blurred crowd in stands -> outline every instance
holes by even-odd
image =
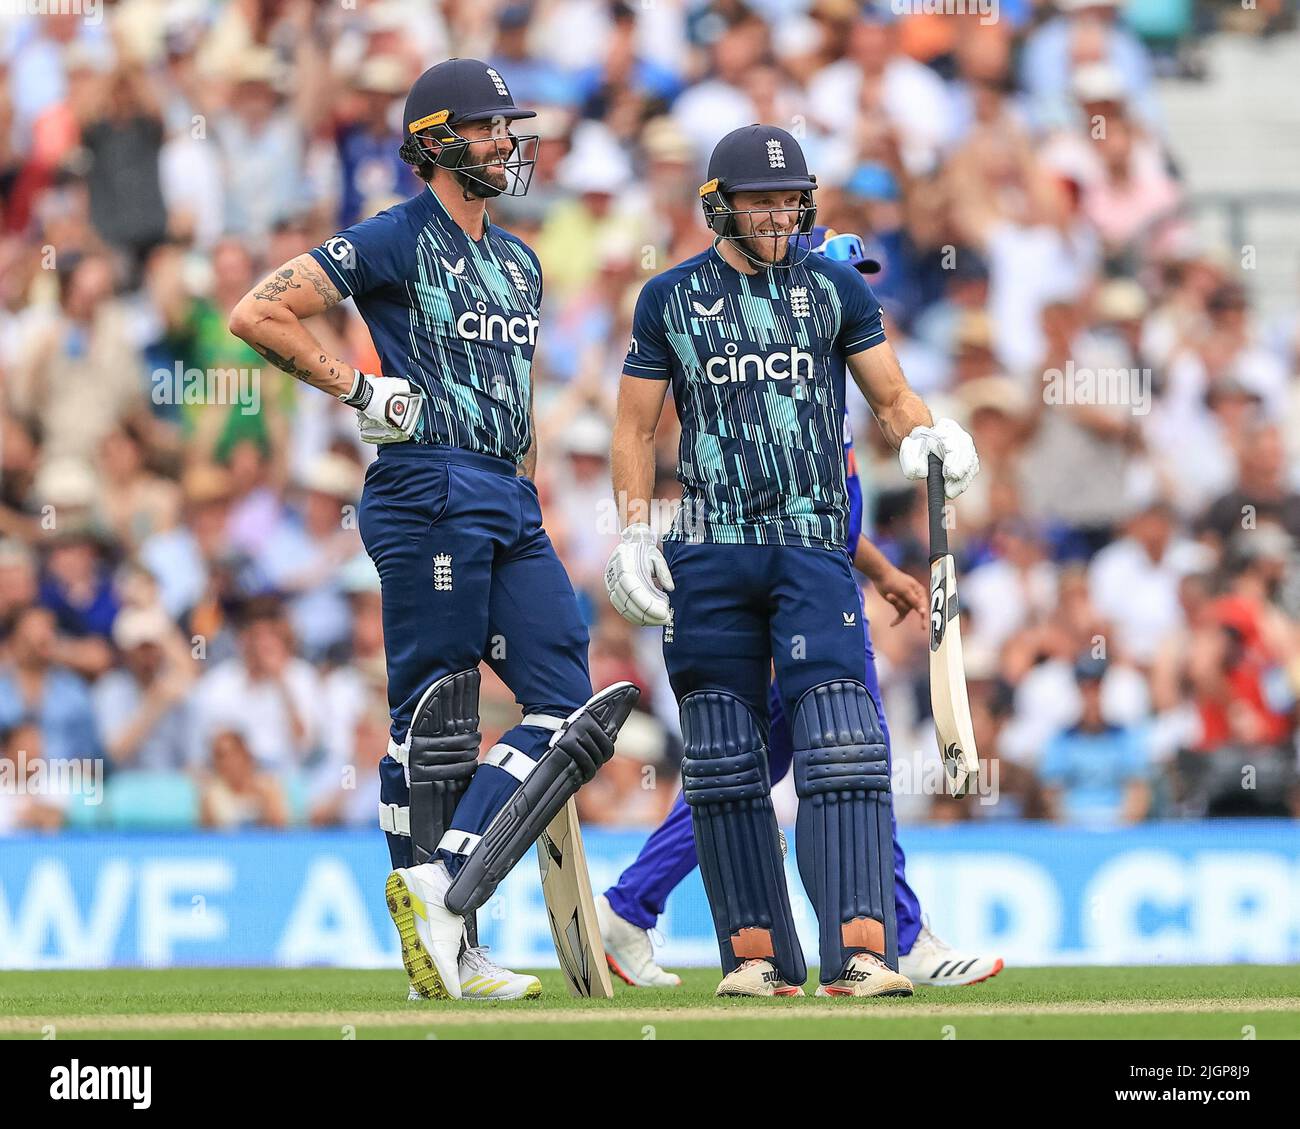
[[[994,803],[944,799],[928,711],[926,626],[866,592],[890,726],[901,821],[1044,818],[1101,826],[1200,815],[1299,815],[1295,703],[1300,684],[1300,385],[1300,309],[1264,321],[1254,311],[1243,249],[1201,242],[1163,123],[1157,81],[1205,81],[1196,47],[1218,13],[1176,0],[1009,0],[965,14],[907,14],[937,5],[820,0],[489,1],[123,0],[60,14],[15,15],[0,23],[0,771],[0,832],[52,827],[372,825],[388,725],[378,581],[356,534],[355,509],[368,459],[349,409],[271,368],[226,329],[230,308],[266,271],[419,187],[397,155],[404,92],[424,67],[453,54],[488,58],[537,117],[542,151],[530,194],[493,203],[491,214],[538,250],[547,284],[536,374],[540,489],[549,528],[590,617],[593,683],[629,678],[643,686],[645,709],[620,739],[619,756],[580,796],[585,820],[626,825],[656,822],[676,791],[677,722],[654,631],[633,630],[607,605],[601,572],[618,530],[607,477],[610,424],[634,298],[647,277],[709,245],[696,194],[711,145],[734,126],[769,120],[795,131],[820,179],[819,222],[864,235],[884,269],[871,280],[907,376],[939,415],[954,415],[975,435],[983,472],[953,509],[972,709]],[[871,535],[895,564],[927,580],[925,507],[854,392],[850,399]],[[96,806],[21,783],[69,759],[103,764],[106,803]],[[331,353],[378,372],[365,326],[347,302],[311,326]],[[484,748],[519,716],[508,689],[484,670]],[[1222,7],[1236,33],[1272,33],[1288,19],[1280,3]],[[660,525],[675,494],[676,428],[659,434]]]

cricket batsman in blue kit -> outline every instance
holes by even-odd
[[[650,836],[637,858],[596,902],[607,959],[613,972],[630,985],[640,987],[676,987],[681,979],[657,965],[649,936],[663,910],[669,895],[698,864],[689,805],[680,793],[667,818]],[[1003,966],[1001,958],[957,952],[933,934],[923,919],[919,900],[906,881],[904,852],[898,842],[896,821],[893,828],[894,892],[900,971],[919,986],[955,986],[976,983],[995,975]],[[868,577],[897,613],[896,624],[913,611],[926,623],[929,595],[922,584],[895,567],[861,533],[863,498],[847,416],[844,440],[845,480],[849,504],[846,549],[854,565]],[[813,252],[850,264],[865,276],[879,270],[879,263],[868,257],[860,236],[815,227],[810,238]],[[769,691],[770,722],[768,768],[773,785],[788,773],[793,750],[778,688],[774,682]],[[864,619],[866,643],[866,689],[877,712],[886,749],[891,743],[882,705],[869,625]]]
[[[951,419],[938,422],[908,385],[885,337],[879,305],[852,265],[809,253],[817,186],[795,137],[775,126],[754,125],[735,130],[715,146],[700,196],[714,246],[648,282],[638,299],[620,392],[613,448],[613,491],[630,518],[605,573],[614,608],[635,624],[664,626],[664,660],[682,714],[684,793],[719,945],[723,975],[718,995],[800,996],[808,973],[793,923],[770,792],[768,693],[772,669],[790,735],[798,809],[795,849],[800,875],[818,920],[822,996],[912,995],[912,982],[899,972],[889,763],[878,710],[866,686],[866,642],[859,589],[846,550],[849,509],[843,452],[847,372],[853,376],[910,479],[926,478],[930,453],[941,458],[947,496],[960,495],[979,469],[971,437]],[[661,551],[646,523],[654,475],[654,434],[670,381],[682,429],[678,468],[683,503]]]
[[[513,134],[511,124],[536,115],[515,105],[501,74],[480,61],[454,58],[424,72],[407,95],[403,156],[426,186],[418,195],[357,224],[279,268],[235,307],[230,328],[279,368],[355,407],[362,438],[381,447],[368,471],[359,513],[361,537],[380,574],[391,724],[388,753],[381,762],[381,818],[394,868],[385,889],[413,993],[426,998],[513,999],[541,994],[538,980],[498,967],[477,944],[473,917],[568,799],[613,755],[614,739],[638,698],[635,687],[622,682],[592,697],[587,658],[588,636],[569,580],[543,527],[536,487],[531,364],[538,331],[543,279],[537,257],[520,240],[489,222],[485,200],[528,191],[538,136]],[[326,353],[301,321],[350,297],[372,335],[384,375],[365,374]],[[514,693],[523,717],[479,762],[479,661],[487,661]]]

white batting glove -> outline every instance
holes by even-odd
[[[621,542],[611,555],[605,571],[605,582],[612,605],[626,619],[637,626],[658,626],[668,622],[670,611],[667,593],[674,591],[674,583],[665,559],[657,544],[657,537],[648,524],[637,523],[628,526],[621,535]]]
[[[356,409],[362,441],[367,443],[382,444],[409,440],[418,425],[425,394],[403,378],[377,377],[357,371],[352,389],[348,394],[338,396],[342,402]]]
[[[941,419],[932,427],[917,426],[900,444],[899,458],[903,473],[908,479],[923,480],[927,478],[929,469],[928,458],[932,453],[942,459],[946,496],[951,499],[957,497],[966,490],[979,470],[979,460],[972,437],[952,419]]]

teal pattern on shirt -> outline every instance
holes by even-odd
[[[652,279],[639,294],[624,372],[633,377],[670,380],[682,428],[678,472],[683,488],[683,504],[667,540],[822,547],[843,553],[848,510],[843,453],[846,359],[885,340],[879,303],[855,268],[814,255],[788,268],[745,276],[711,248]]]
[[[344,296],[353,299],[372,336],[384,376],[404,377],[426,392],[425,405],[413,441],[490,454],[518,464],[531,445],[531,367],[540,321],[542,274],[536,255],[519,238],[488,222],[483,239],[474,241],[453,221],[431,189],[344,230],[311,252]]]

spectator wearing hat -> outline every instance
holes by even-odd
[[[611,238],[621,238],[628,246],[641,247],[648,235],[643,193],[634,183],[632,165],[626,153],[604,126],[588,122],[574,133],[572,147],[558,169],[558,183],[567,195],[548,213],[536,248],[540,257],[547,262],[546,294],[552,303],[564,300],[595,274],[599,266],[602,246],[607,246]]]
[[[102,751],[87,683],[59,660],[59,643],[54,616],[48,608],[31,606],[17,612],[8,636],[6,660],[0,666],[0,729],[9,729],[27,718],[39,727],[44,754],[51,760],[98,758]]]
[[[298,483],[299,506],[280,522],[255,559],[271,588],[286,598],[289,621],[305,656],[317,661],[349,637],[350,621],[348,603],[339,583],[339,568],[363,550],[354,515],[361,488],[361,472],[357,464],[342,454],[328,453],[319,456]]]
[[[182,481],[182,521],[174,529],[149,536],[141,546],[138,558],[158,582],[162,607],[172,619],[180,621],[192,616],[201,603],[212,594],[214,575],[227,550],[227,535],[232,488],[229,474],[222,467],[200,464],[187,471]]]
[[[104,741],[106,758],[115,767],[159,771],[180,771],[185,767],[191,721],[188,698],[198,674],[189,646],[160,606],[123,608],[112,625],[112,639],[123,665],[106,673],[94,686],[93,695],[96,720]]]
[[[258,46],[240,53],[228,74],[232,89],[229,104],[210,127],[222,155],[224,174],[227,232],[253,239],[265,238],[279,221],[291,215],[299,205],[300,178],[289,173],[302,166],[305,143],[303,127],[278,92],[284,76],[273,49]]]
[[[1119,21],[1119,0],[1056,0],[1057,14],[1028,35],[1020,59],[1020,80],[1027,94],[1035,125],[1041,128],[1068,128],[1077,121],[1069,87],[1077,62],[1107,63],[1119,77],[1124,95],[1144,122],[1159,123],[1150,59],[1138,39]]]
[[[415,194],[419,186],[410,167],[397,155],[403,139],[394,124],[393,111],[399,97],[404,97],[411,83],[405,61],[395,56],[376,56],[363,62],[352,83],[354,112],[336,127],[335,140],[341,185],[337,224],[339,228],[347,227],[373,214],[395,201]],[[282,261],[285,257],[272,254],[271,261]]]
[[[1106,668],[1106,661],[1085,656],[1076,663],[1075,676],[1082,704],[1079,720],[1053,737],[1046,746],[1038,774],[1046,790],[1049,808],[1058,821],[1105,828],[1141,822],[1149,813],[1152,799],[1150,758],[1145,737],[1138,729],[1108,722],[1103,715],[1101,685]]]

